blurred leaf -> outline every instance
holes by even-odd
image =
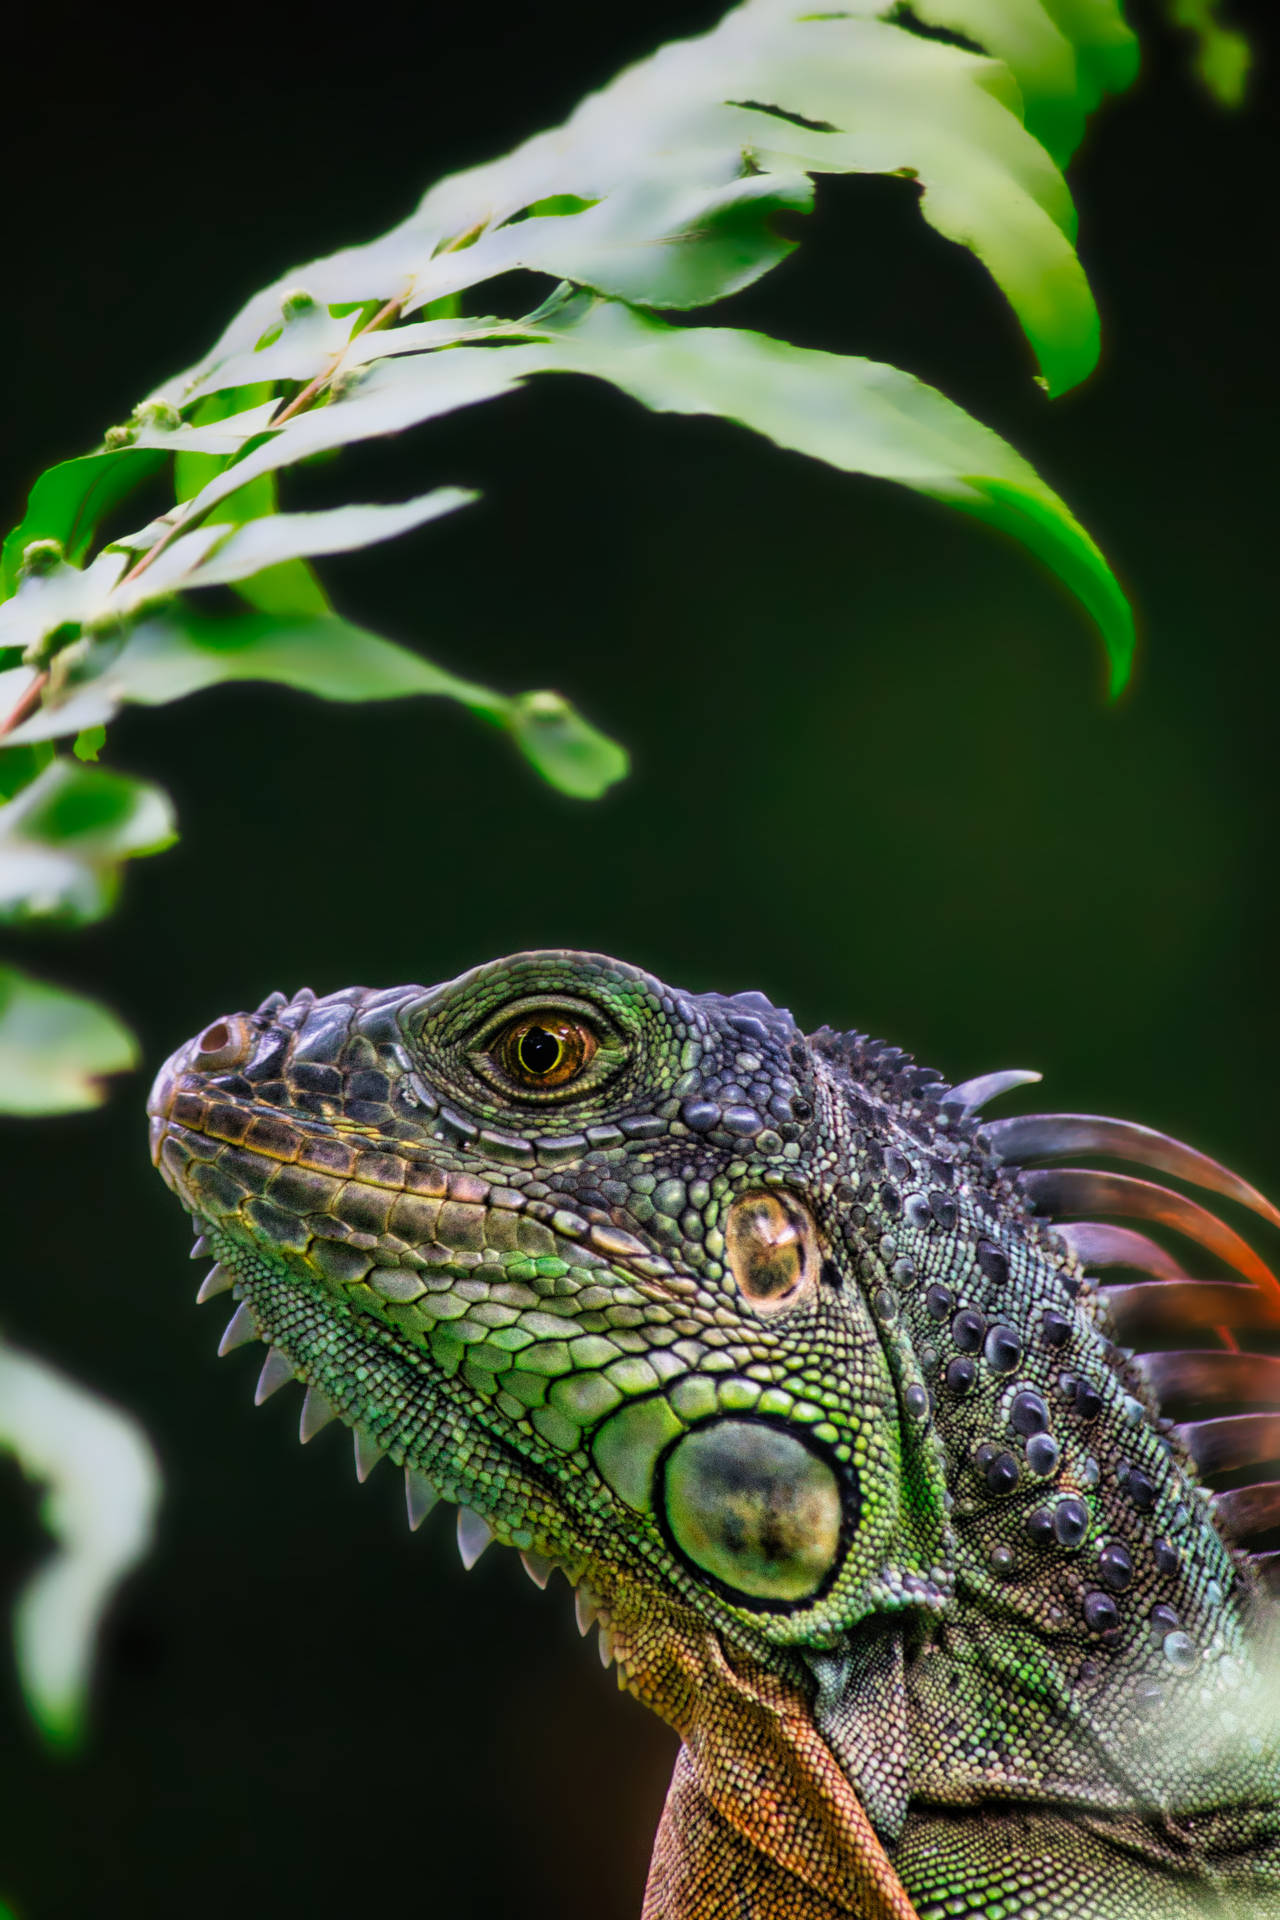
[[[143,1430],[129,1414],[30,1355],[0,1341],[0,1446],[14,1453],[28,1477],[46,1486],[40,1517],[54,1538],[56,1551],[41,1565],[19,1595],[14,1614],[14,1641],[20,1680],[30,1713],[47,1741],[55,1747],[74,1746],[82,1736],[94,1645],[102,1617],[121,1581],[149,1548],[160,1487],[158,1463]]]
[[[1193,35],[1196,43],[1195,70],[1204,87],[1223,107],[1236,108],[1244,101],[1248,77],[1253,65],[1253,54],[1248,37],[1242,32],[1223,26],[1219,18],[1221,7],[1220,0],[1171,0],[1171,19]]]
[[[104,1093],[96,1077],[131,1070],[138,1062],[137,1042],[115,1017],[96,1003],[41,983],[0,965],[0,1113],[39,1114],[83,1109],[100,1105]]]
[[[791,448],[843,469],[893,480],[974,515],[1011,535],[1050,567],[1084,605],[1100,628],[1110,660],[1111,692],[1117,694],[1129,678],[1134,643],[1132,615],[1123,594],[1095,544],[1061,501],[1007,443],[929,386],[883,363],[796,347],[746,330],[675,327],[602,302],[575,325],[566,306],[566,364],[576,371],[599,374],[656,411],[720,414]]]
[[[1132,617],[1123,595],[1094,543],[1031,466],[990,430],[914,377],[874,361],[805,349],[743,330],[676,326],[617,303],[579,295],[550,305],[525,328],[540,327],[542,340],[496,348],[458,346],[444,353],[403,354],[376,364],[341,402],[293,420],[241,464],[250,473],[270,471],[323,445],[384,433],[509,390],[534,373],[561,371],[596,374],[657,411],[717,414],[844,470],[894,480],[990,522],[1019,541],[1055,571],[1099,624],[1109,654],[1113,693],[1127,680],[1133,648]],[[195,502],[216,501],[230,476],[222,475]]]
[[[36,540],[57,540],[71,561],[84,557],[99,522],[138,485],[164,465],[164,457],[159,451],[130,447],[122,450],[89,454],[48,468],[33,485],[23,521],[4,538],[0,600],[14,592],[24,550]]]
[[[105,743],[105,728],[101,726],[85,728],[77,736],[73,744],[73,752],[77,760],[84,762],[96,762]]]
[[[608,295],[652,307],[692,308],[738,292],[785,259],[796,246],[777,226],[780,216],[809,213],[814,191],[807,174],[795,167],[742,175],[740,153],[732,153],[732,165],[712,167],[710,179],[690,176],[689,157],[683,154],[657,162],[594,205],[561,195],[573,213],[531,218],[494,231],[464,253],[445,257],[442,273],[468,287],[516,267],[566,279]]]
[[[200,401],[190,413],[193,427],[209,427],[245,412],[253,417],[268,408],[268,419],[278,404],[271,384],[263,382],[223,388]],[[175,499],[180,502],[188,500],[225,468],[235,448],[221,454],[192,450],[179,451],[175,457],[174,476]],[[258,513],[270,513],[276,504],[273,488],[260,488],[258,496],[241,500],[236,511],[225,516],[232,524]]]
[[[36,572],[21,570],[14,595],[0,605],[0,648],[28,652],[65,626],[75,626],[98,615],[128,565],[127,555],[108,547],[85,569],[59,561]]]
[[[158,425],[137,427],[133,445],[138,447],[159,449],[182,460],[195,455],[231,456],[239,452],[246,442],[269,430],[272,416],[279,402],[269,394],[264,401],[248,405],[210,424],[196,425],[183,422],[173,427]]]
[[[441,487],[414,499],[393,505],[355,505],[313,513],[275,513],[268,518],[252,520],[236,529],[189,575],[185,584],[192,586],[238,583],[265,570],[307,555],[327,554],[361,548],[409,531],[479,498],[475,492],[455,487]]]
[[[98,919],[112,908],[118,887],[120,863],[125,859],[162,850],[176,839],[173,811],[167,796],[159,789],[114,773],[57,759],[17,796],[0,808],[0,920],[11,921],[54,915],[80,924]]]
[[[798,349],[751,332],[671,327],[653,309],[694,309],[738,291],[782,261],[795,243],[778,221],[810,208],[815,174],[865,171],[917,180],[925,219],[984,261],[1012,304],[1055,393],[1083,377],[1097,356],[1097,314],[1074,248],[1074,207],[1053,155],[1065,158],[1101,91],[1132,79],[1137,49],[1118,0],[923,0],[914,8],[863,0],[838,11],[800,11],[796,0],[745,0],[707,33],[667,45],[582,102],[566,123],[491,164],[445,179],[391,232],[291,273],[248,303],[194,374],[168,384],[107,437],[114,450],[45,475],[49,510],[23,526],[62,540],[91,483],[72,468],[172,452],[178,505],[79,569],[84,546],[30,548],[13,602],[0,612],[0,646],[41,673],[11,682],[10,714],[29,688],[44,704],[8,736],[15,748],[75,732],[95,737],[123,700],[155,703],[228,678],[271,678],[340,699],[442,691],[513,730],[532,762],[565,791],[592,795],[620,774],[625,758],[576,715],[466,683],[336,617],[305,558],[389,537],[470,497],[449,487],[402,506],[278,514],[278,472],[506,393],[536,373],[573,370],[606,379],[654,410],[717,414],[842,469],[892,479],[993,523],[1048,563],[1101,625],[1117,690],[1129,670],[1133,621],[1095,544],[1024,460],[940,395],[888,365]],[[462,294],[519,268],[560,284],[528,319],[512,322],[457,315]],[[230,586],[257,611],[246,621],[211,620],[174,598],[203,586]],[[1171,0],[1207,19],[1211,0]],[[947,42],[965,35],[987,52]]]
[[[300,558],[280,562],[236,584],[241,597],[262,611],[306,615],[330,611],[329,600],[311,568]],[[228,495],[210,517],[219,524],[235,524],[275,513],[278,504],[275,475],[264,474]],[[299,316],[295,311],[299,295],[285,304],[291,316],[284,324],[286,339],[276,343],[282,349],[287,343],[296,355],[301,340],[315,340],[318,327],[322,353],[329,342],[340,347],[348,329],[308,304]],[[228,466],[229,461],[200,453],[181,454],[175,462],[175,496],[180,503],[191,498]],[[239,388],[227,388],[208,395],[197,407],[194,417],[200,424],[222,419],[269,396],[271,387],[257,383]]]
[[[232,467],[212,479],[188,505],[193,518],[205,520],[245,483],[327,451],[409,427],[512,390],[526,369],[520,354],[531,333],[527,327],[504,329],[514,344],[505,346],[455,347],[442,352],[412,353],[405,351],[405,336],[418,333],[415,326],[384,337],[396,342],[396,352],[361,370],[349,386],[325,406],[293,417],[268,440],[251,449]]]
[[[279,563],[237,582],[235,589],[241,598],[260,611],[296,616],[323,615],[331,610],[330,599],[306,559],[296,558]]]
[[[555,716],[531,714],[518,701],[451,674],[410,651],[333,615],[300,618],[255,613],[228,617],[203,617],[182,604],[139,623],[113,651],[102,646],[85,661],[85,674],[8,737],[14,742],[47,739],[105,723],[124,702],[159,705],[214,685],[238,680],[262,680],[288,685],[330,700],[360,701],[418,694],[447,696],[512,732],[546,779],[575,795],[597,792],[625,770],[625,755],[568,708]]]
[[[7,800],[31,782],[52,759],[54,750],[51,744],[43,742],[15,747],[0,742],[0,801]],[[7,712],[13,703],[4,701],[3,688],[10,675],[0,673],[0,712]],[[30,675],[26,670],[20,670],[23,683],[29,683]]]
[[[1119,91],[1131,84],[1138,67],[1138,43],[1118,7],[1096,0],[989,0],[912,0],[910,12],[923,23],[961,33],[1010,67],[1024,104],[1026,129],[1045,146],[1057,164],[1063,165],[1078,145],[1087,118],[1105,91]]]
[[[83,571],[60,562],[21,579],[17,595],[0,607],[0,646],[31,651],[64,628],[122,621],[149,603],[172,596],[175,590],[256,581],[259,590],[287,601],[302,594],[297,578],[284,572],[305,554],[344,551],[396,536],[469,503],[478,496],[464,489],[444,487],[408,502],[384,506],[351,506],[312,514],[270,514],[228,528],[215,514],[170,542],[135,578],[126,572],[127,556],[114,544]],[[38,737],[19,727],[6,736],[11,742]],[[273,487],[273,477],[266,473],[258,483]]]
[[[520,749],[548,782],[574,798],[595,799],[627,774],[629,763],[625,750],[582,718],[561,696],[548,690],[519,695],[512,703],[512,726]]]
[[[701,305],[749,285],[790,250],[775,224],[777,212],[809,205],[804,173],[861,171],[917,177],[925,220],[981,257],[1013,305],[1054,392],[1085,376],[1097,356],[1097,314],[1071,244],[1075,218],[1066,184],[1039,140],[1022,125],[1024,86],[1041,129],[1065,156],[1102,88],[1128,84],[1136,47],[1116,0],[926,0],[925,19],[991,43],[1015,68],[910,31],[910,22],[879,19],[883,4],[813,12],[775,0],[745,0],[708,33],[667,45],[582,102],[564,126],[536,137],[500,160],[441,181],[405,222],[375,240],[298,268],[247,303],[201,366],[160,390],[172,402],[250,377],[278,347],[254,348],[279,322],[287,288],[302,284],[318,308],[396,298],[411,313],[521,266],[648,307]],[[332,369],[339,343],[315,321],[308,334],[283,332],[291,378],[317,377]]]

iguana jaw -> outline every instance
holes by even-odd
[[[458,1505],[459,1552],[470,1567],[492,1540],[515,1548],[539,1586],[557,1569],[577,1591],[576,1610],[581,1632],[599,1623],[602,1661],[616,1664],[620,1687],[627,1684],[661,1710],[661,1684],[645,1680],[648,1638],[613,1631],[623,1598],[645,1616],[683,1622],[684,1637],[706,1635],[709,1622],[673,1588],[670,1569],[659,1572],[618,1534],[618,1515],[580,1496],[576,1479],[560,1485],[520,1448],[512,1447],[490,1405],[459,1379],[440,1374],[392,1327],[353,1306],[340,1283],[325,1280],[298,1255],[262,1246],[231,1207],[215,1204],[216,1170],[225,1164],[229,1144],[203,1123],[243,1139],[253,1119],[194,1089],[181,1049],[158,1075],[148,1104],[153,1162],[191,1217],[196,1240],[193,1257],[212,1256],[215,1264],[198,1289],[199,1302],[226,1294],[237,1302],[218,1349],[221,1355],[260,1339],[269,1349],[255,1396],[259,1403],[292,1378],[306,1388],[299,1433],[305,1443],[336,1418],[353,1431],[357,1477],[364,1480],[384,1455],[404,1468],[410,1525],[416,1527],[439,1499]],[[711,1606],[719,1630],[733,1637],[740,1661],[762,1661],[803,1685],[803,1669],[726,1610]],[[643,1274],[614,1275],[643,1287]],[[311,1144],[323,1152],[327,1138],[316,1134]],[[279,1115],[264,1116],[277,1129]]]

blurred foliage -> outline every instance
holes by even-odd
[[[1171,21],[1193,35],[1195,71],[1205,88],[1223,107],[1234,108],[1242,104],[1253,62],[1250,42],[1242,31],[1223,24],[1220,18],[1222,0],[1168,0]]]
[[[0,1449],[12,1450],[26,1474],[45,1488],[40,1514],[56,1545],[17,1599],[13,1642],[28,1708],[46,1740],[55,1747],[76,1746],[83,1733],[92,1652],[99,1618],[118,1582],[148,1547],[159,1490],[159,1472],[150,1444],[133,1418],[39,1360],[0,1341]]]
[[[572,372],[607,381],[654,411],[717,414],[831,466],[893,480],[990,522],[1041,557],[1094,616],[1108,651],[1113,692],[1128,676],[1133,640],[1131,613],[1101,553],[1063,503],[1004,441],[934,390],[894,367],[684,318],[749,286],[791,254],[819,173],[881,173],[917,181],[924,220],[981,259],[1014,309],[1052,394],[1079,382],[1098,356],[1097,312],[1074,246],[1074,212],[1061,170],[1101,94],[1132,80],[1138,51],[1116,0],[927,0],[918,8],[867,3],[837,15],[798,13],[792,0],[747,0],[706,35],[669,44],[581,104],[565,125],[431,189],[408,219],[377,239],[295,269],[248,302],[198,367],[163,383],[92,453],[54,465],[32,487],[25,518],[4,540],[0,645],[0,774],[0,914],[90,919],[112,903],[119,860],[171,839],[162,797],[113,775],[87,780],[49,757],[59,739],[93,761],[122,704],[160,705],[228,679],[276,681],[340,701],[427,694],[453,699],[508,734],[544,779],[576,798],[595,798],[626,773],[626,754],[553,692],[508,696],[450,673],[333,612],[310,561],[417,531],[476,497],[447,484],[399,505],[352,505],[317,513],[279,511],[278,478],[301,463],[502,396],[538,374]],[[169,474],[175,502],[135,531],[94,543],[136,488]],[[11,1043],[0,1069],[0,1110],[32,1111],[40,1064]],[[462,304],[534,277],[546,295],[514,319],[464,313]],[[80,1104],[89,1085],[50,1067],[45,1105]],[[107,1032],[79,1005],[85,1044],[101,1060]],[[11,978],[9,1008],[31,1005],[32,985]]]
[[[1061,172],[1102,94],[1132,81],[1138,52],[1117,0],[859,0],[838,14],[805,13],[779,0],[746,0],[706,35],[669,44],[582,103],[563,126],[432,188],[409,218],[375,240],[293,269],[246,304],[200,364],[163,383],[92,451],[47,469],[3,547],[0,600],[0,920],[82,925],[111,910],[125,859],[161,850],[175,838],[171,805],[158,788],[93,766],[123,705],[158,706],[228,680],[273,681],[341,702],[426,694],[454,700],[505,734],[549,784],[578,799],[596,798],[627,772],[626,753],[553,691],[506,694],[463,679],[334,611],[311,561],[388,539],[415,537],[476,497],[450,484],[400,503],[282,512],[277,487],[301,464],[501,396],[539,375],[566,371],[609,383],[653,412],[713,414],[840,470],[888,479],[989,522],[1043,560],[1095,619],[1107,651],[1113,693],[1126,683],[1134,639],[1129,608],[1096,544],[1014,449],[941,394],[896,367],[688,318],[750,286],[793,253],[820,174],[881,174],[915,181],[923,220],[979,259],[1009,302],[1052,396],[1083,380],[1098,358],[1097,310],[1075,251],[1075,213]],[[144,1546],[156,1489],[145,1444],[124,1420],[48,1369],[7,1349],[0,1353],[0,1434],[50,1491],[45,1516],[62,1545],[18,1610],[19,1659],[33,1713],[51,1739],[71,1737],[80,1720],[93,1624],[111,1586]],[[133,1039],[103,1007],[0,965],[0,1111],[28,1115],[96,1104],[100,1077],[135,1064]],[[1243,66],[1235,38],[1217,26],[1210,0],[1172,0],[1177,19],[1197,33],[1204,76],[1227,99]],[[174,499],[134,532],[115,531],[130,496],[161,485]],[[607,448],[584,484],[608,485]],[[516,298],[515,318],[482,313]]]

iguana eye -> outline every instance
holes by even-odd
[[[553,1011],[543,1011],[524,1015],[501,1032],[492,1053],[505,1074],[518,1085],[539,1089],[564,1086],[578,1077],[593,1058],[599,1041],[586,1025]]]

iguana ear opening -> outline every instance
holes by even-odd
[[[755,1312],[766,1315],[791,1309],[809,1296],[815,1289],[822,1266],[815,1225],[807,1208],[792,1194],[773,1190],[741,1194],[729,1208],[724,1227],[726,1262],[740,1294]]]

